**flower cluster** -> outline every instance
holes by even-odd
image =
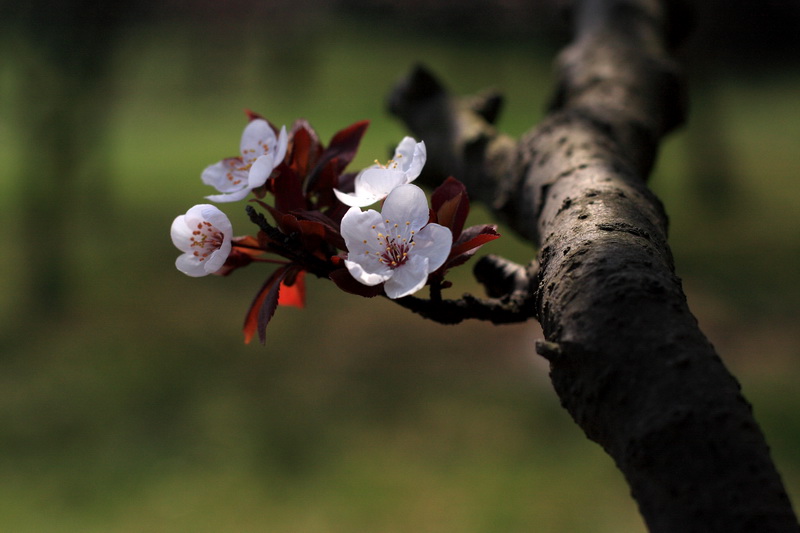
[[[439,291],[449,285],[443,280],[448,270],[465,262],[482,245],[499,236],[493,226],[485,225],[463,228],[470,208],[464,185],[450,177],[432,194],[430,209],[424,191],[412,183],[421,173],[427,157],[425,144],[406,136],[386,164],[378,163],[357,173],[346,172],[369,123],[360,121],[336,133],[325,147],[309,124],[299,119],[289,131],[277,128],[261,116],[248,111],[249,121],[240,140],[240,156],[223,159],[203,170],[202,181],[220,192],[206,197],[213,202],[234,202],[253,195],[246,211],[259,230],[255,236],[234,237],[230,221],[217,207],[207,204],[196,205],[174,220],[171,230],[172,241],[182,253],[176,261],[177,269],[190,276],[225,275],[254,262],[277,264],[258,291],[245,317],[244,331],[246,343],[257,333],[263,344],[266,328],[278,305],[304,307],[306,273],[331,280],[344,291],[367,297],[382,295],[394,300],[410,296],[429,284]],[[380,211],[364,208],[381,202]]]

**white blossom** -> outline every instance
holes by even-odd
[[[363,207],[373,204],[383,199],[396,187],[413,182],[420,174],[426,160],[426,150],[424,142],[416,142],[412,137],[405,137],[399,144],[392,159],[388,161],[385,165],[378,163],[362,171],[356,176],[354,184],[354,193],[345,193],[338,190],[333,191],[341,202],[348,206]]]
[[[184,253],[177,258],[176,263],[177,269],[186,274],[193,277],[200,277],[220,270],[231,251],[232,245],[232,226],[227,216],[215,206],[207,204],[199,204],[189,209],[186,214],[176,217],[171,226],[171,236],[173,244]]]
[[[240,144],[241,157],[227,158],[206,168],[200,177],[205,184],[213,186],[222,194],[207,196],[209,200],[217,202],[229,202],[241,200],[247,196],[250,191],[264,184],[272,172],[283,160],[286,154],[288,139],[285,127],[282,127],[278,137],[265,119],[256,119],[249,122],[243,132]]]
[[[380,214],[374,210],[363,211],[357,207],[351,207],[341,221],[341,233],[349,250],[345,264],[352,276],[363,284],[371,286],[384,283],[384,291],[389,298],[399,298],[415,293],[426,284],[428,276],[443,264],[449,255],[452,245],[452,234],[448,228],[434,223],[428,223],[429,215],[428,204],[424,193],[418,186],[406,184],[395,188],[387,196]]]

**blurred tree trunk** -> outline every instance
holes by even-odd
[[[40,316],[56,316],[65,310],[68,304],[71,270],[80,246],[95,234],[91,227],[111,212],[109,179],[105,162],[106,149],[103,144],[110,99],[107,68],[120,25],[125,19],[125,5],[94,0],[56,3],[37,1],[17,3],[6,16],[3,27],[15,52],[10,61],[17,82],[14,129],[21,141],[22,172],[19,178],[19,188],[27,285],[20,311]]]
[[[687,305],[667,241],[667,217],[660,202],[646,186],[661,138],[684,121],[683,86],[669,52],[685,35],[688,17],[681,3],[655,0],[584,0],[574,7],[574,41],[559,57],[559,86],[549,116],[518,143],[499,133],[491,124],[496,117],[497,98],[453,100],[430,74],[420,68],[396,88],[389,105],[429,147],[428,179],[453,175],[465,182],[472,195],[492,206],[515,229],[539,246],[539,269],[533,293],[537,315],[547,340],[537,344],[537,351],[550,361],[552,383],[564,406],[589,437],[603,447],[624,474],[651,532],[797,532],[800,528],[761,431],[739,387],[697,325]]]

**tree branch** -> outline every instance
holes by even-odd
[[[490,102],[500,102],[496,97],[454,100],[433,76],[420,67],[393,91],[389,106],[429,148],[428,177],[458,176],[474,197],[493,207],[513,228],[540,246],[534,308],[547,340],[537,344],[537,351],[550,361],[552,383],[564,406],[589,437],[601,445],[622,470],[651,532],[799,531],[797,520],[761,432],[739,387],[699,328],[686,302],[667,241],[667,218],[661,204],[645,184],[662,137],[684,121],[684,91],[668,48],[684,31],[680,3],[654,0],[585,0],[574,11],[574,41],[559,56],[560,79],[550,114],[518,143],[495,130]]]

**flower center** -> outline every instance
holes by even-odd
[[[191,243],[191,248],[198,248],[193,251],[193,255],[198,258],[199,261],[203,261],[210,255],[221,247],[225,236],[217,228],[207,221],[198,222],[196,229],[192,232]]]
[[[399,166],[399,161],[402,157],[402,154],[399,154],[395,157],[398,159],[389,159],[386,164],[382,164],[378,159],[374,160],[374,163],[378,165],[382,169],[397,169]]]
[[[226,178],[232,185],[237,186],[246,181],[247,173],[252,166],[252,163],[247,163],[242,160],[242,158],[232,158],[226,161],[226,164],[229,170],[225,175]]]
[[[407,261],[409,251],[413,243],[398,242],[396,239],[387,239],[383,253],[381,253],[379,260],[381,262],[392,268],[396,268],[403,264]]]
[[[408,255],[415,244],[413,240],[414,231],[411,231],[408,238],[404,237],[400,233],[398,224],[390,225],[390,221],[386,219],[386,229],[389,231],[394,231],[396,235],[386,235],[380,232],[377,233],[377,238],[383,251],[375,253],[378,257],[378,261],[393,269],[395,269],[404,264],[408,259]],[[410,225],[410,222],[405,222],[406,226]],[[374,225],[372,229],[377,229]]]

